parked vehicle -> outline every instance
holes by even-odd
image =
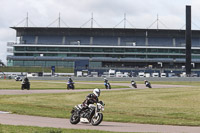
[[[139,72],[138,75],[140,77],[145,77],[145,73],[143,72]]]
[[[116,77],[124,77],[124,74],[123,73],[119,71],[120,72],[116,72]]]
[[[22,81],[22,78],[20,76],[16,76],[15,79],[15,81]]]
[[[109,73],[109,77],[115,77],[116,75],[115,74],[115,70],[110,69],[108,73]]]
[[[167,77],[166,73],[161,73],[161,77]]]
[[[71,112],[70,123],[73,124],[78,124],[79,122],[86,123],[90,123],[94,126],[95,126],[99,125],[102,121],[103,119],[103,115],[102,111],[104,111],[104,108],[105,105],[102,101],[98,102],[95,106],[94,104],[90,104],[86,110],[85,108],[82,112],[83,105],[81,104],[77,105],[73,108]]]
[[[152,73],[152,77],[159,77],[159,73]]]

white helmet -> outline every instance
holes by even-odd
[[[94,96],[95,94],[98,98],[100,95],[100,91],[101,93],[100,89],[97,88],[93,90]]]

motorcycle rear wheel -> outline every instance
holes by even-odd
[[[103,114],[101,113],[99,113],[98,116],[93,116],[91,120],[91,124],[94,126],[98,126],[102,121],[103,119]]]

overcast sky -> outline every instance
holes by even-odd
[[[92,12],[95,21],[94,27],[99,27],[99,25],[104,28],[114,28],[117,24],[117,28],[125,27],[123,23],[119,24],[123,19],[126,12],[126,18],[129,22],[126,22],[126,28],[148,28],[157,18],[157,14],[160,21],[159,28],[163,28],[180,29],[185,25],[185,5],[192,5],[192,29],[200,30],[200,0],[0,0],[1,9],[0,12],[0,60],[6,63],[7,49],[7,42],[15,42],[16,38],[16,34],[15,30],[8,28],[14,26],[25,26],[25,20],[21,24],[20,22],[25,19],[28,12],[30,22],[29,23],[30,26],[44,27],[51,26],[58,26],[58,23],[54,23],[50,25],[53,21],[57,19],[59,15],[59,11],[62,21],[61,26],[76,27],[91,27],[90,23],[85,24],[91,17]],[[156,23],[150,27],[151,28],[156,28]]]

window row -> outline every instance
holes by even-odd
[[[38,51],[55,52],[108,52],[125,53],[157,53],[174,53],[185,54],[185,49],[167,49],[149,48],[85,48],[73,47],[69,48],[65,47],[23,47],[19,46],[21,47],[16,47],[15,46],[14,51]],[[196,54],[200,54],[200,49],[196,49],[191,51],[193,52],[191,53]]]

